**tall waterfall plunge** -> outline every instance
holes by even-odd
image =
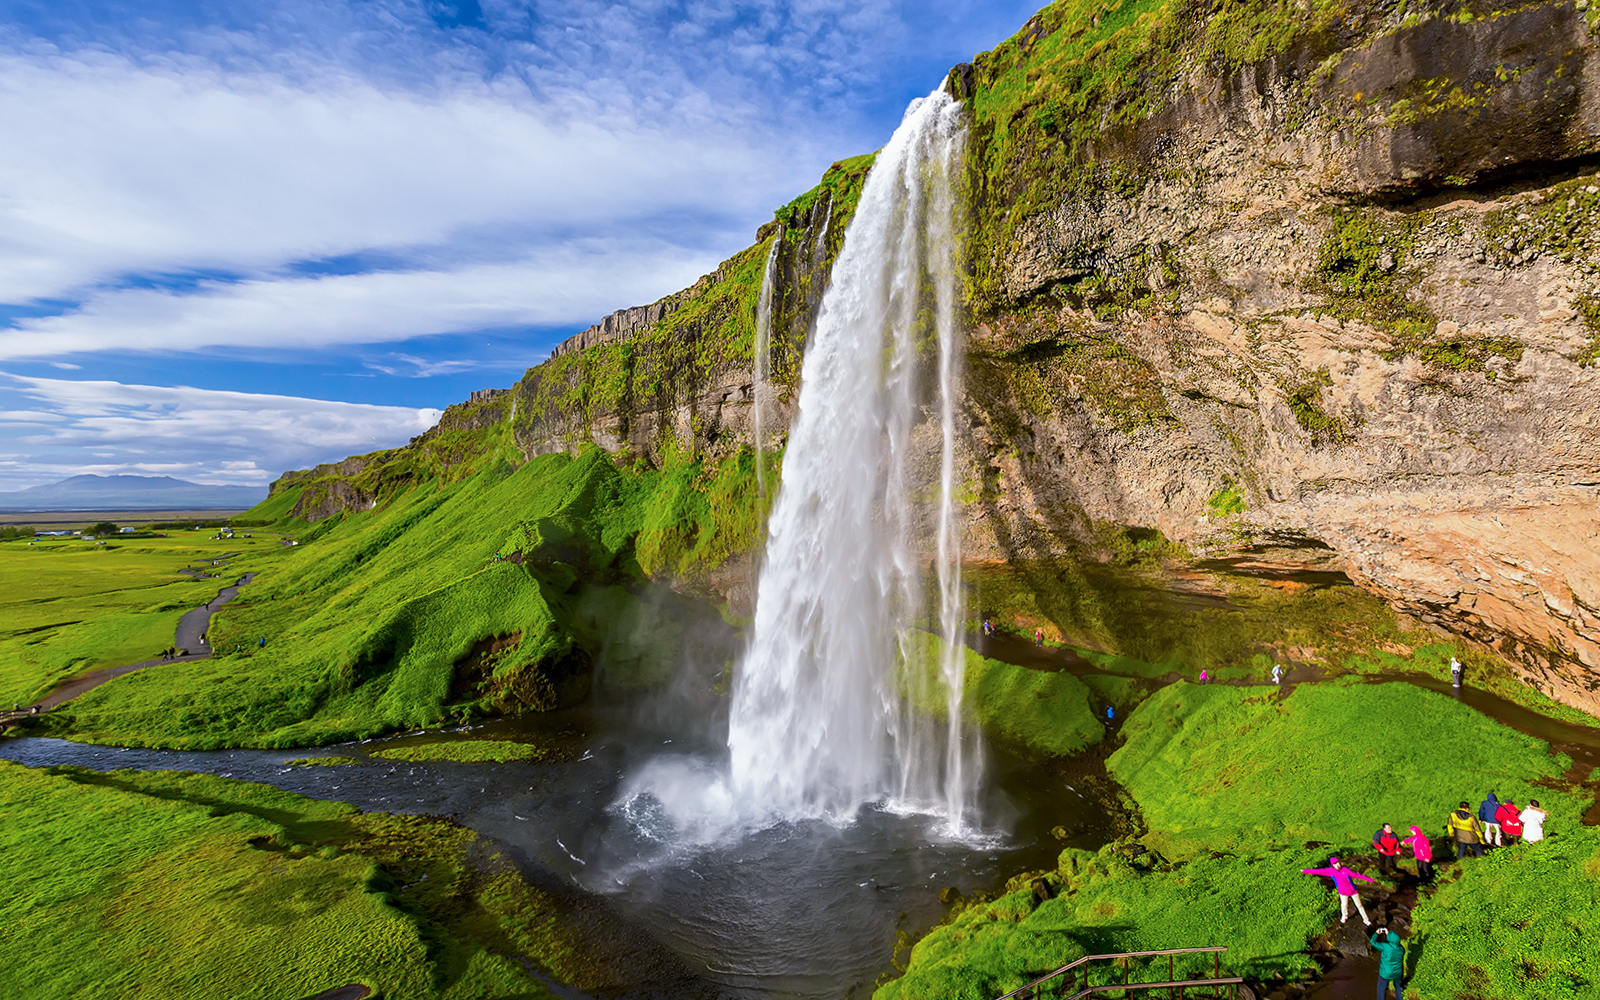
[[[964,660],[958,512],[956,508],[954,403],[960,376],[958,175],[962,160],[965,112],[941,90],[913,104],[869,173],[805,354],[798,414],[791,431],[758,586],[753,639],[735,682],[729,724],[730,790],[735,799],[783,816],[846,819],[867,802],[889,800],[898,807],[940,813],[953,833],[973,823],[980,761],[964,730],[961,701]],[[913,709],[906,690],[925,681],[915,659],[926,654],[907,629],[924,604],[919,554],[926,540],[912,501],[927,485],[913,481],[909,462],[929,380],[921,370],[930,346],[936,362],[936,416],[941,442],[934,547],[946,720],[940,727]],[[902,655],[914,663],[902,676]]]

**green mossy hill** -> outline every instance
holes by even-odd
[[[552,902],[522,882],[506,863],[469,864],[465,856],[476,835],[445,821],[359,812],[346,804],[312,800],[259,785],[194,774],[32,769],[0,761],[0,880],[13,889],[0,897],[0,954],[9,984],[38,1000],[85,996],[182,996],[245,995],[292,1000],[357,981],[384,996],[413,998],[546,997],[551,995],[515,958],[520,955],[560,981],[596,983],[600,965],[563,924]]]
[[[965,660],[962,709],[989,734],[1034,751],[1055,756],[1067,756],[1101,740],[1106,734],[1097,709],[1100,698],[1083,681],[1069,673],[1035,670],[986,658],[964,646]],[[908,662],[921,664],[920,678],[908,671],[902,680],[915,704],[938,719],[948,718],[947,688],[939,670],[944,643],[935,635],[918,631],[911,634],[907,650]]]
[[[542,455],[514,470],[503,461],[460,481],[426,481],[394,495],[376,509],[326,519],[297,547],[286,550],[212,620],[213,659],[142,671],[96,689],[53,712],[42,728],[81,740],[171,747],[310,746],[430,725],[464,713],[551,709],[584,695],[597,655],[614,652],[618,684],[638,686],[663,677],[681,633],[638,628],[649,615],[634,598],[651,571],[689,574],[754,544],[763,511],[752,487],[753,455],[741,450],[714,466],[686,460],[666,468],[622,467],[591,446],[577,455]]]
[[[442,761],[476,763],[501,763],[542,760],[548,752],[540,747],[511,741],[478,739],[432,743],[390,748],[372,753],[373,757],[386,760],[421,761]]]
[[[1222,960],[1224,974],[1301,979],[1318,970],[1307,951],[1308,941],[1326,926],[1338,907],[1324,887],[1298,870],[1326,860],[1325,856],[1304,850],[1200,857],[1183,864],[1156,867],[1134,863],[1115,845],[1094,853],[1068,848],[1055,872],[1045,874],[1054,898],[1041,901],[1032,886],[1034,876],[1018,877],[1021,887],[994,901],[971,904],[923,938],[913,949],[904,975],[879,987],[875,1000],[991,1000],[1085,954],[1228,945]],[[1211,975],[1213,961],[1210,955],[1178,959],[1173,968],[1180,975]],[[1128,973],[1134,982],[1166,979],[1167,961],[1132,966]],[[1091,984],[1122,982],[1122,968],[1104,962],[1092,967]]]
[[[1541,842],[1494,851],[1442,885],[1426,906],[1417,909],[1410,939],[1406,942],[1411,959],[1408,989],[1421,997],[1475,995],[1507,1000],[1583,1000],[1600,992],[1600,951],[1593,946],[1600,929],[1600,834],[1593,828],[1577,827]]]
[[[1367,851],[1371,833],[1386,821],[1402,830],[1413,824],[1438,837],[1447,814],[1462,799],[1476,804],[1491,789],[1520,803],[1538,797],[1550,813],[1552,829],[1575,827],[1590,797],[1563,782],[1571,760],[1551,753],[1549,745],[1502,725],[1451,698],[1404,683],[1333,683],[1297,686],[1285,697],[1278,688],[1175,683],[1152,696],[1129,716],[1123,728],[1124,745],[1108,758],[1108,771],[1132,795],[1149,830],[1145,842],[1174,858],[1216,849],[1252,850],[1261,846],[1316,841]]]

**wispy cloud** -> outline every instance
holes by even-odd
[[[158,288],[113,289],[93,293],[78,309],[56,316],[18,319],[11,330],[0,330],[0,359],[56,356],[95,351],[193,351],[215,346],[311,349],[341,344],[383,343],[464,330],[585,323],[599,316],[611,302],[650,301],[666,290],[683,287],[716,265],[715,259],[655,242],[623,252],[613,243],[576,241],[511,263],[473,264],[447,269],[250,280],[228,283],[205,282],[181,291]]]
[[[284,471],[351,454],[399,445],[436,423],[440,411],[317,400],[297,397],[117,383],[36,378],[0,373],[0,400],[10,394],[30,401],[31,408],[0,411],[0,434],[11,446],[0,459],[0,489],[16,489],[85,472],[173,475],[206,482],[264,484]]]

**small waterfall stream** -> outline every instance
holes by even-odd
[[[758,492],[761,497],[766,497],[765,414],[770,402],[770,342],[775,264],[785,235],[780,223],[768,253],[758,300],[754,342],[754,363],[752,395],[753,434],[755,451]]]
[[[964,666],[954,404],[960,377],[958,177],[964,136],[964,111],[941,90],[913,104],[868,176],[854,217],[850,223],[803,362],[801,395],[786,454],[783,482],[773,510],[758,589],[752,642],[735,680],[728,733],[731,797],[777,817],[849,821],[867,803],[940,815],[948,832],[959,835],[974,825],[979,761],[966,752],[977,736],[963,732],[961,697]],[[906,693],[924,680],[909,629],[923,609],[921,552],[927,548],[916,501],[925,488],[911,464],[918,427],[925,422],[921,361],[932,341],[937,347],[937,427],[941,437],[934,564],[943,647],[939,681],[947,701],[945,726],[934,726]]]

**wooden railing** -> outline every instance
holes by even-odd
[[[1222,987],[1227,986],[1230,1000],[1237,1000],[1237,989],[1244,981],[1238,977],[1222,977],[1220,969],[1220,955],[1228,949],[1224,946],[1172,949],[1123,953],[1113,953],[1084,956],[998,998],[996,1000],[1019,1000],[1042,997],[1045,985],[1053,982],[1058,990],[1063,984],[1056,981],[1078,969],[1081,977],[1070,977],[1064,981],[1067,988],[1076,991],[1063,995],[1063,1000],[1076,1000],[1099,993],[1164,990],[1171,996],[1183,1000],[1190,988],[1209,989],[1209,997],[1220,998]],[[1174,955],[1213,953],[1215,974],[1212,978],[1179,980],[1175,976]],[[1155,958],[1168,956],[1169,965],[1167,980],[1139,983],[1128,982],[1133,958]],[[1088,984],[1090,962],[1123,960],[1123,982],[1092,986]]]

